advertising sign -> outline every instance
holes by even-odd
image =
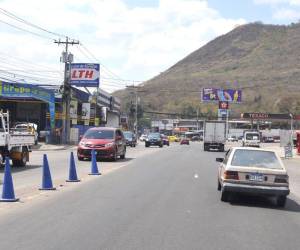
[[[0,96],[11,98],[33,98],[49,103],[50,123],[51,128],[55,128],[55,99],[54,92],[35,85],[29,84],[9,83],[0,81]]]
[[[241,90],[227,89],[207,88],[203,88],[202,93],[202,101],[208,102],[219,101],[233,103],[240,103],[242,100],[242,92]]]
[[[242,113],[241,116],[241,118],[248,119],[254,119],[258,120],[262,119],[276,119],[280,120],[281,119],[285,120],[289,120],[293,117],[290,116],[290,114],[277,114],[259,113]]]
[[[229,107],[229,103],[225,101],[220,101],[219,104],[219,109],[228,109]]]
[[[75,100],[71,100],[70,103],[70,118],[73,119],[77,119],[77,110],[78,102]]]
[[[90,118],[90,103],[82,103],[82,119],[85,120],[89,120]]]
[[[78,63],[73,63],[75,64],[71,64],[71,72],[70,85],[76,86],[79,87],[99,87],[100,69],[100,65],[98,64]]]

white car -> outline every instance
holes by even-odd
[[[141,141],[146,141],[147,137],[147,135],[146,134],[142,134],[139,139]]]
[[[286,196],[290,193],[289,186],[289,178],[286,170],[281,160],[274,151],[254,148],[250,147],[234,147],[226,153],[225,158],[217,158],[216,161],[221,163],[218,170],[218,190],[221,191],[221,201],[228,201],[231,196],[238,193],[242,193],[260,196],[271,196],[276,197],[278,206],[284,207],[286,202]]]

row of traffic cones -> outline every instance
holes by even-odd
[[[7,156],[5,159],[5,165],[4,176],[2,196],[0,200],[2,202],[15,202],[19,200],[19,199],[15,197],[14,190],[13,182],[11,172],[10,166],[9,159]],[[43,156],[43,166],[42,181],[42,185],[40,189],[38,190],[56,190],[56,189],[53,185],[48,161],[47,156],[45,153]],[[80,179],[78,179],[75,162],[73,153],[72,151],[70,156],[69,177],[67,181],[68,182],[80,182]],[[96,154],[94,150],[92,150],[92,156],[91,171],[88,175],[101,175],[101,174],[98,169],[96,158]]]

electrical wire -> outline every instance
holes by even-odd
[[[52,35],[60,37],[65,37],[67,36],[54,32],[53,32],[42,27],[32,23],[20,17],[19,17],[12,13],[0,7],[0,12],[1,12],[8,17],[18,21],[32,27],[40,30]]]

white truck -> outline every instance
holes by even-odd
[[[0,111],[0,164],[2,165],[4,164],[4,160],[6,156],[10,157],[12,161],[14,166],[25,166],[29,159],[29,154],[31,151],[31,147],[35,142],[35,137],[32,133],[25,131],[21,131],[17,129],[10,129],[9,122],[9,112],[4,113],[3,111]]]
[[[209,151],[212,149],[216,149],[219,151],[224,152],[225,145],[226,139],[226,122],[224,121],[206,121],[204,127],[204,151]]]
[[[245,130],[243,133],[243,135],[242,146],[255,147],[260,147],[261,137],[261,135],[259,131],[257,130]]]

